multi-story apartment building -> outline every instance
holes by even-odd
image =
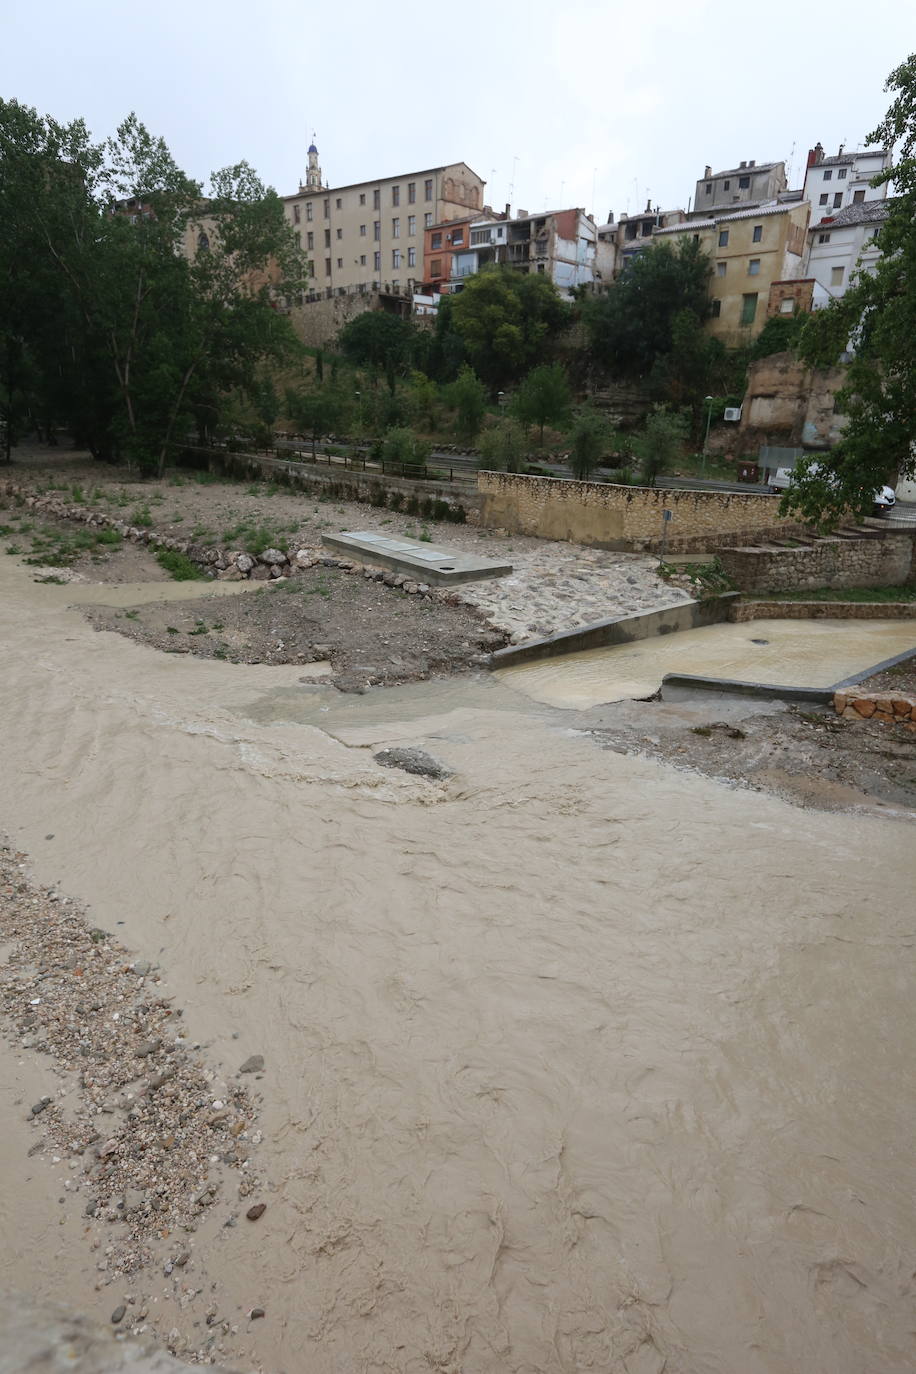
[[[808,154],[804,186],[804,198],[811,203],[811,227],[851,205],[884,200],[887,195],[887,183],[874,187],[870,185],[871,179],[891,165],[891,150],[879,148],[846,153],[841,145],[837,156],[825,157],[822,145],[818,143]]]
[[[724,213],[729,209],[740,209],[774,200],[787,189],[785,163],[781,161],[759,164],[752,160],[740,162],[737,168],[713,173],[711,166],[707,165],[703,177],[696,182],[694,204],[692,218],[703,218],[710,214]]]
[[[481,212],[485,183],[463,162],[333,188],[324,184],[315,143],[308,150],[309,164],[305,182],[295,194],[283,197],[287,217],[309,262],[310,297],[377,289],[407,293],[413,281],[423,280],[424,233],[430,226]]]
[[[707,326],[709,332],[729,345],[736,346],[752,340],[765,325],[771,288],[775,282],[784,283],[802,275],[809,207],[805,202],[793,201],[784,203],[774,200],[768,204],[742,209],[656,230],[654,241],[671,241],[687,235],[697,241],[713,262],[713,273],[710,283],[711,314]]]
[[[426,294],[436,294],[449,290],[454,274],[454,254],[464,251],[471,245],[473,232],[476,242],[480,242],[482,229],[508,217],[487,211],[482,215],[475,215],[434,224],[424,231],[424,274],[421,289]]]
[[[855,270],[871,271],[880,257],[875,238],[888,213],[889,205],[887,199],[852,202],[809,227],[807,273],[813,280],[813,309],[821,308],[845,294]]]
[[[595,278],[597,229],[593,219],[580,207],[534,215],[521,211],[515,218],[483,217],[473,220],[468,227],[467,243],[455,244],[455,230],[452,234],[449,290],[460,289],[466,279],[490,263],[506,264],[521,272],[548,276],[564,295],[570,296],[577,286],[591,284]],[[435,251],[431,243],[430,254]]]
[[[638,215],[621,214],[616,224],[612,212],[607,223],[597,228],[596,278],[607,286],[621,274],[632,259],[652,243],[652,238],[657,229],[671,227],[685,222],[689,216],[681,209],[662,211],[648,202],[645,211]]]

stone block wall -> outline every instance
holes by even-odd
[[[719,557],[722,566],[737,587],[746,592],[773,592],[823,588],[861,588],[902,585],[909,580],[914,556],[914,538],[911,532],[883,533],[857,539],[836,536],[814,539],[797,548],[738,547],[720,550]]]
[[[660,551],[665,533],[667,551],[677,552],[724,547],[776,535],[802,535],[805,527],[778,514],[779,497],[762,494],[657,489],[489,472],[478,473],[478,492],[482,500],[479,524],[519,533],[609,549]],[[670,522],[662,520],[665,509],[671,512]]]
[[[912,731],[916,731],[916,697],[892,692],[859,692],[854,686],[835,692],[833,700],[834,708],[837,714],[851,720],[871,720],[886,724],[901,724]]]
[[[815,601],[804,601],[756,600],[733,602],[728,618],[734,623],[743,623],[759,619],[831,619],[887,620],[916,619],[916,602],[851,602],[838,600],[833,602]],[[914,631],[914,645],[916,645],[916,631]]]

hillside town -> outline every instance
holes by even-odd
[[[568,300],[580,292],[610,290],[636,255],[657,242],[695,241],[712,260],[708,332],[732,347],[754,341],[769,318],[819,309],[845,292],[856,270],[869,270],[878,255],[873,239],[887,212],[888,181],[873,181],[892,166],[888,149],[873,148],[827,154],[819,141],[809,150],[801,186],[789,188],[785,161],[740,161],[736,167],[716,172],[707,164],[682,208],[666,209],[647,203],[642,213],[609,214],[605,222],[579,206],[534,213],[507,205],[499,212],[485,202],[486,184],[464,161],[334,188],[325,178],[314,141],[308,146],[308,168],[297,192],[283,196],[286,213],[307,260],[308,289],[291,304],[306,313],[302,327],[313,343],[306,307],[321,300],[350,295],[402,298],[419,315],[435,314],[441,296],[460,292],[470,277],[491,263],[546,276]]]

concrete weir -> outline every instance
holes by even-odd
[[[419,581],[438,586],[446,586],[505,576],[512,572],[512,564],[487,561],[433,544],[400,537],[393,537],[372,531],[325,534],[321,540],[328,549],[338,554],[414,577]]]

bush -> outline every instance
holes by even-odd
[[[588,480],[593,471],[609,448],[611,432],[604,416],[593,410],[585,408],[578,414],[570,435],[571,454],[570,461],[574,476],[579,480]]]
[[[654,487],[658,476],[677,461],[687,437],[688,423],[683,416],[670,411],[663,407],[657,407],[646,419],[643,433],[634,439],[634,447],[640,461],[640,475],[645,485]]]
[[[513,418],[505,417],[484,432],[480,442],[480,466],[515,473],[523,472],[528,448],[528,441],[521,424]]]
[[[406,466],[417,467],[425,465],[430,453],[430,444],[420,439],[411,429],[404,427],[391,428],[385,435],[382,446],[382,458],[385,462],[398,463]]]
[[[204,576],[203,572],[184,554],[175,551],[161,550],[156,555],[158,564],[169,572],[173,579],[178,581],[195,580],[202,580]]]

